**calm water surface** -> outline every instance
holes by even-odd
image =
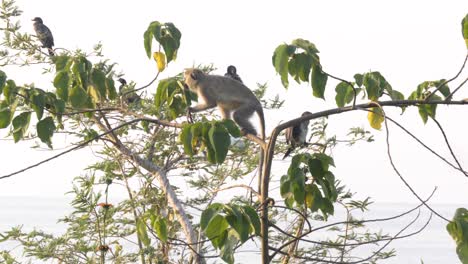
[[[11,226],[23,225],[24,230],[30,230],[35,227],[44,231],[59,234],[65,230],[65,225],[57,222],[56,220],[73,211],[69,205],[69,199],[63,198],[17,197],[0,197],[0,231],[8,230]],[[397,257],[378,263],[391,264],[420,263],[422,259],[425,264],[445,264],[460,263],[455,252],[455,245],[445,229],[446,222],[433,216],[432,221],[424,231],[416,236],[394,241],[390,246],[397,250]],[[371,211],[365,214],[365,219],[389,217],[405,211],[415,206],[408,204],[394,204],[382,203],[371,206]],[[368,224],[369,230],[376,231],[382,229],[385,233],[394,234],[409,223],[417,214],[413,214],[403,219],[399,219],[384,223]],[[251,252],[244,246],[245,253],[239,254],[236,259],[236,263],[257,263],[260,255]],[[433,205],[433,208],[446,217],[451,219],[456,208],[462,205],[447,204],[445,205]],[[429,216],[428,210],[421,212],[420,219],[410,228],[405,232],[409,233],[418,230]],[[11,249],[11,244],[0,243],[0,250]],[[368,252],[361,250],[354,253],[359,256],[367,256]],[[343,220],[337,218],[330,221],[334,222]],[[360,218],[360,214],[356,214],[356,218]]]

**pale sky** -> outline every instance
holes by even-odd
[[[320,52],[322,65],[327,72],[352,81],[353,74],[376,70],[380,71],[394,88],[407,97],[422,81],[453,77],[462,63],[467,50],[461,35],[460,21],[468,11],[468,1],[315,1],[100,1],[90,0],[74,1],[22,0],[16,2],[24,12],[22,18],[23,30],[33,34],[31,19],[39,15],[53,32],[56,47],[90,49],[99,41],[103,43],[105,56],[118,63],[127,80],[134,80],[138,86],[145,84],[155,76],[155,63],[147,58],[143,46],[143,33],[151,21],[172,22],[183,32],[177,62],[171,64],[161,77],[170,76],[191,65],[213,63],[218,69],[217,73],[222,74],[229,64],[235,65],[244,82],[253,89],[257,83],[268,82],[270,94],[281,94],[286,101],[286,109],[278,113],[266,112],[267,126],[270,131],[279,121],[295,118],[305,111],[316,112],[336,107],[334,100],[334,87],[337,82],[329,81],[325,101],[312,97],[309,85],[296,85],[291,79],[289,91],[285,91],[271,63],[271,57],[275,48],[284,42],[289,43],[296,38],[303,38],[315,43]],[[332,172],[360,197],[370,196],[378,202],[417,202],[390,167],[386,154],[385,132],[372,130],[377,142],[337,148],[333,153],[337,168]],[[433,203],[466,203],[468,196],[468,178],[447,166],[395,127],[391,125],[392,154],[399,169],[422,197],[428,196],[435,185],[439,187]],[[82,169],[93,162],[94,156],[89,156],[89,150],[82,150],[0,182],[0,195],[60,196],[71,189],[71,179],[80,174]],[[438,116],[461,163],[468,170],[467,126],[465,122],[468,109],[464,107],[440,107]],[[0,175],[17,170],[50,156],[55,153],[29,148],[33,142],[14,143],[2,140],[0,144],[2,151]],[[430,120],[424,127],[416,109],[409,109],[401,119],[399,109],[386,109],[388,115],[399,120],[426,143],[452,161],[440,133]],[[52,89],[52,77],[43,77],[38,66],[30,69],[9,67],[3,70],[20,85],[34,82],[37,86]],[[370,130],[365,113],[356,112],[330,118],[330,134],[345,135],[351,126],[362,126]],[[457,98],[468,98],[468,86],[458,93]],[[156,84],[147,89],[150,94],[155,92]],[[54,139],[54,146],[58,147],[62,145],[59,139]],[[2,137],[6,131],[0,131]]]

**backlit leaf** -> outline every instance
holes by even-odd
[[[136,228],[138,237],[141,241],[146,247],[150,246],[151,241],[148,235],[147,229],[145,221],[140,218],[137,218],[136,223]]]
[[[154,52],[153,55],[153,57],[157,64],[158,71],[161,72],[165,69],[166,65],[166,57],[164,53],[162,52]]]
[[[13,135],[14,141],[15,143],[22,139],[26,133],[29,126],[31,114],[31,112],[23,112],[14,118],[12,122],[13,128]]]
[[[11,121],[12,116],[12,112],[11,109],[6,101],[0,101],[0,129],[8,127]]]
[[[461,25],[462,23],[462,35],[465,41],[465,43],[468,49],[468,13],[463,19]]]
[[[67,71],[61,71],[59,72],[58,72],[54,79],[53,84],[56,89],[57,96],[63,100],[66,101],[68,100],[68,95],[69,79],[69,75]]]
[[[77,85],[70,90],[69,96],[70,102],[73,107],[79,108],[87,106],[87,104],[88,96],[86,92],[82,87]]]
[[[289,53],[289,48],[287,44],[282,44],[277,47],[274,53],[272,60],[273,60],[273,64],[277,73],[280,74],[282,83],[285,88],[287,88],[289,84],[288,79],[288,62],[290,54]]]
[[[313,90],[313,95],[316,97],[324,99],[324,93],[328,77],[322,70],[320,65],[314,65],[313,67],[311,79],[311,83]]]
[[[214,123],[209,132],[209,138],[211,145],[214,148],[215,154],[216,163],[219,164],[223,163],[226,157],[230,143],[230,138],[228,132],[224,127],[224,126]]]
[[[384,116],[382,111],[381,108],[377,107],[372,107],[368,113],[368,120],[370,124],[371,127],[377,130],[380,130],[382,125],[382,122],[384,122]]]
[[[47,144],[52,149],[51,138],[53,135],[56,128],[55,124],[52,118],[53,117],[47,117],[37,123],[37,130],[38,136],[42,142]]]
[[[0,70],[0,95],[2,94],[3,90],[4,86],[5,88],[6,80],[7,76],[6,75],[3,71]]]

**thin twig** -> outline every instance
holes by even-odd
[[[428,101],[429,101],[432,96],[437,92],[445,85],[454,80],[460,75],[464,68],[467,62],[468,58],[468,52],[467,55],[466,55],[463,63],[458,73],[452,78],[439,84],[439,86],[432,92],[427,96],[425,100]],[[449,96],[446,98],[450,98],[450,94]]]
[[[468,178],[468,174],[465,172],[457,158],[449,142],[446,134],[443,128],[439,122],[434,118],[431,119],[436,123],[436,124],[440,130],[443,136],[447,146],[453,158],[457,164],[460,171],[463,172]]]

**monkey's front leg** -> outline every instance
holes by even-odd
[[[195,113],[198,112],[212,108],[214,108],[216,105],[216,103],[212,104],[205,103],[201,103],[193,107],[189,107],[189,112]]]

